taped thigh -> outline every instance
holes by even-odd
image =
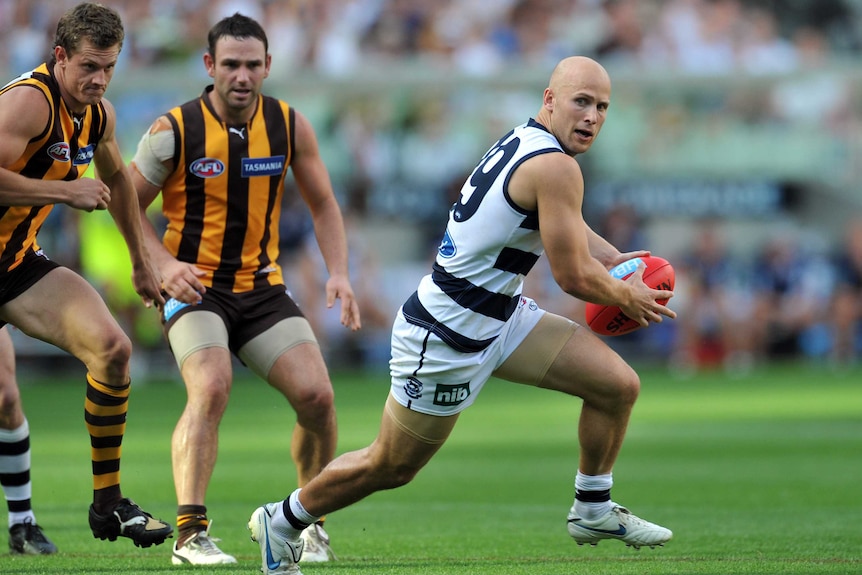
[[[191,354],[199,350],[212,347],[222,347],[229,350],[229,343],[227,330],[222,318],[212,311],[194,311],[186,313],[177,319],[170,328],[167,334],[170,346],[178,365],[181,371],[184,362]]]
[[[445,442],[452,430],[458,417],[458,414],[447,416],[437,416],[429,415],[410,410],[402,405],[390,393],[385,406],[386,413],[395,425],[406,434],[423,443],[434,445],[438,445]]]
[[[506,380],[536,386],[540,385],[551,366],[565,345],[580,325],[573,321],[555,314],[545,313],[536,325],[522,342],[494,372],[495,376]]]
[[[304,317],[298,316],[281,320],[270,328],[248,341],[239,351],[237,355],[243,363],[257,375],[266,380],[277,359],[284,353],[297,345],[304,343],[319,345],[308,321]]]

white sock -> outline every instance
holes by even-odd
[[[576,498],[573,508],[576,514],[584,519],[591,520],[597,519],[612,509],[613,503],[610,497],[610,491],[613,485],[612,473],[593,476],[586,475],[578,471],[575,479]]]
[[[15,476],[24,478],[26,482],[13,484],[11,479],[3,479],[2,488],[9,508],[8,519],[9,527],[24,522],[29,519],[32,523],[36,523],[35,516],[31,508],[32,486],[29,476],[31,462],[29,444],[29,427],[26,418],[24,424],[13,430],[0,429],[0,444],[6,444],[8,449],[0,449],[0,453],[10,453],[8,454],[0,454],[0,477],[11,477]]]
[[[282,504],[278,506],[272,518],[272,527],[279,533],[287,536],[286,538],[293,540],[297,539],[305,528],[320,519],[310,514],[302,505],[298,497],[301,489],[296,489]]]

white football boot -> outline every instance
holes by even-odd
[[[271,519],[277,505],[281,505],[282,501],[275,503],[270,503],[258,508],[252,513],[248,525],[251,535],[251,539],[260,545],[262,563],[261,572],[265,575],[302,575],[298,563],[302,555],[305,542],[302,538],[292,541],[286,540],[272,531]]]
[[[587,520],[578,516],[573,505],[568,516],[568,532],[579,545],[588,544],[595,546],[601,539],[617,539],[622,541],[628,546],[638,549],[643,546],[655,547],[662,546],[672,538],[672,531],[637,517],[624,507],[614,504],[613,508],[606,514],[595,520]]]
[[[212,522],[210,519],[206,531],[199,531],[187,540],[179,549],[176,542],[173,547],[172,564],[177,565],[187,564],[196,565],[237,564],[236,558],[220,550],[216,543],[219,539],[210,537],[209,533]]]
[[[301,562],[305,563],[320,562],[325,562],[337,559],[331,549],[329,536],[321,524],[316,523],[311,525],[303,531],[301,536],[304,541],[304,549],[301,558]]]

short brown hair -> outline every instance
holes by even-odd
[[[221,37],[231,37],[243,39],[248,38],[258,39],[264,44],[265,52],[268,52],[268,41],[266,33],[260,24],[255,20],[238,12],[230,16],[223,18],[212,27],[208,34],[208,51],[211,56],[215,57],[215,50],[216,44]]]
[[[88,40],[96,47],[102,49],[108,48],[118,45],[122,48],[124,37],[124,29],[122,21],[118,13],[113,9],[97,3],[84,2],[65,12],[58,22],[53,46],[61,46],[71,55],[79,48],[83,40]]]

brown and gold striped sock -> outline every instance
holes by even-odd
[[[103,514],[111,510],[122,498],[120,487],[120,463],[121,447],[125,429],[130,383],[120,387],[112,387],[97,381],[88,372],[85,408],[85,420],[91,443],[91,453],[94,490],[94,506],[97,512]]]
[[[177,526],[178,530],[177,541],[177,548],[180,548],[191,536],[200,531],[206,531],[209,523],[207,516],[207,508],[203,505],[194,505],[186,504],[177,506]]]

